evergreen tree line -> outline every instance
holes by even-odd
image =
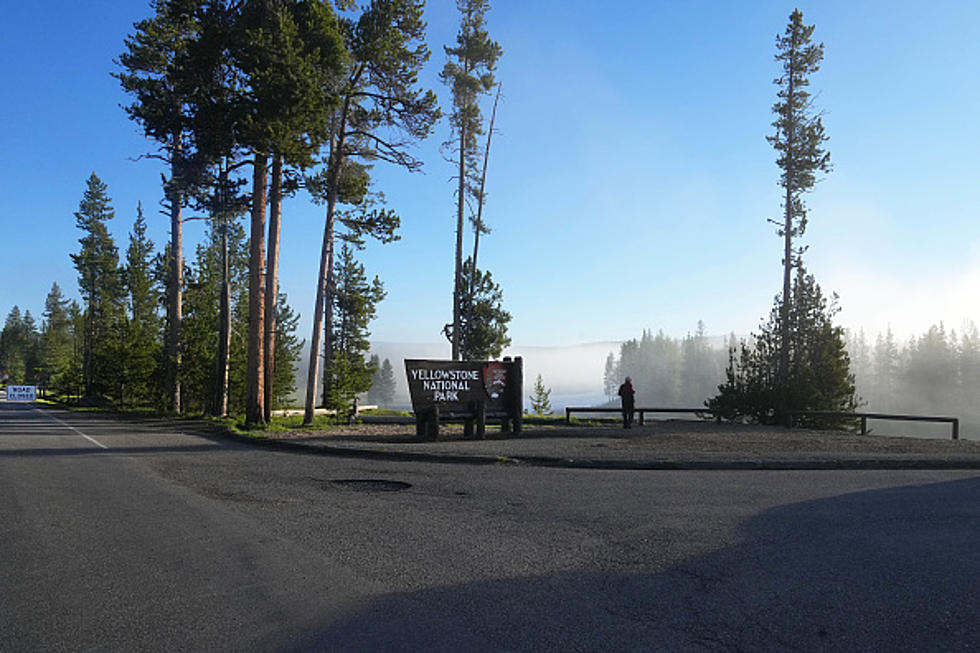
[[[377,355],[372,355],[370,362],[372,368],[376,370],[371,382],[371,386],[366,395],[365,399],[368,404],[383,407],[391,407],[394,402],[396,387],[396,381],[393,367],[389,359],[385,358],[382,362]]]
[[[119,251],[105,223],[115,216],[104,185],[93,173],[75,216],[76,225],[82,232],[79,252],[70,256],[78,272],[78,285],[81,302],[66,299],[58,284],[54,283],[44,302],[43,320],[39,328],[28,310],[22,318],[16,305],[8,314],[0,347],[0,365],[7,371],[11,383],[29,383],[69,396],[110,399],[123,406],[153,402],[156,385],[161,322],[158,310],[158,286],[156,270],[160,258],[154,256],[152,242],[146,237],[146,223],[141,206],[137,206],[136,216],[124,260],[120,262]]]
[[[836,373],[843,357],[847,357],[852,373],[850,410],[898,414],[957,416],[967,437],[980,430],[980,410],[974,400],[980,381],[980,329],[972,322],[966,322],[960,331],[948,330],[941,323],[903,342],[897,340],[892,330],[869,338],[863,330],[841,332],[824,340],[824,344],[842,342],[845,349],[830,348],[821,351],[822,356],[811,355],[809,382],[819,386],[820,370],[829,368]],[[617,388],[626,376],[632,377],[637,394],[637,405],[656,407],[698,407],[706,405],[719,410],[725,410],[724,393],[731,380],[726,375],[733,362],[735,367],[755,365],[753,345],[770,348],[759,355],[759,360],[772,360],[772,338],[777,331],[774,320],[747,344],[732,334],[726,340],[726,346],[712,346],[700,322],[696,332],[679,339],[647,330],[641,337],[622,343],[618,356],[611,352],[607,358],[603,380],[604,392],[611,401],[615,401]],[[773,421],[761,407],[759,414],[725,413],[729,418],[744,417],[758,421]],[[901,432],[902,424],[891,422],[878,428],[886,432]],[[830,307],[821,297],[815,302],[829,312]],[[778,370],[774,365],[767,373],[774,375]],[[816,297],[815,284],[807,288]],[[811,342],[822,341],[810,333]],[[837,329],[824,321],[824,328]],[[772,405],[760,400],[758,406]]]
[[[10,384],[42,385],[47,382],[49,375],[45,364],[45,360],[64,361],[66,366],[71,356],[73,324],[69,319],[67,302],[60,298],[60,290],[55,283],[52,292],[59,300],[45,310],[45,321],[39,326],[29,309],[22,314],[20,308],[15,305],[8,314],[0,338],[0,374],[6,375]],[[73,309],[77,315],[77,303]]]
[[[662,407],[702,407],[707,398],[715,393],[722,378],[726,357],[724,350],[712,347],[706,335],[704,324],[699,321],[695,333],[678,340],[658,331],[655,335],[649,330],[645,330],[639,339],[632,339],[621,344],[618,357],[611,352],[606,361],[603,379],[604,394],[611,400],[615,399],[619,386],[627,376],[632,378],[637,406]]]
[[[899,413],[958,417],[963,423],[963,432],[973,438],[980,428],[980,410],[975,401],[980,382],[980,333],[973,322],[966,322],[958,333],[954,330],[947,331],[942,323],[929,327],[926,332],[899,343],[890,328],[872,339],[862,331],[846,333],[847,344],[862,409],[873,412]],[[890,422],[886,428],[894,432],[899,425]]]
[[[379,278],[369,279],[355,255],[369,237],[385,243],[398,239],[399,216],[385,205],[383,194],[372,187],[372,167],[380,162],[415,171],[423,165],[412,153],[415,144],[429,135],[441,114],[434,91],[422,87],[418,75],[431,54],[425,42],[424,0],[372,0],[360,6],[347,0],[151,0],[152,16],[135,24],[113,73],[133,101],[124,109],[155,146],[147,156],[164,161],[163,204],[170,221],[170,241],[153,261],[143,222],[127,263],[123,266],[105,224],[114,216],[106,188],[93,173],[75,221],[84,234],[80,252],[71,256],[78,270],[81,299],[73,334],[76,395],[121,403],[154,401],[175,412],[203,409],[220,416],[244,408],[246,423],[262,423],[293,389],[292,371],[300,344],[294,333],[297,317],[277,288],[283,198],[302,189],[326,209],[314,313],[304,421],[311,422],[316,401],[345,412],[383,370],[366,358],[369,323],[385,293]],[[459,163],[458,216],[468,207],[477,233],[488,233],[482,217],[490,134],[477,184],[477,137],[484,132],[479,98],[494,86],[492,72],[501,50],[485,33],[488,0],[457,0],[461,19],[456,48],[448,48],[442,78],[454,95],[448,158]],[[476,266],[477,240],[466,277],[458,261],[453,310],[467,316],[453,332],[468,345],[467,353],[496,355],[509,342],[499,286]],[[190,264],[184,263],[183,222],[201,217],[210,221],[209,233]],[[32,361],[14,360],[11,364],[35,367]],[[247,214],[247,230],[237,224]]]
[[[78,254],[72,254],[83,304],[67,300],[56,282],[47,296],[41,324],[15,306],[8,315],[0,339],[0,367],[14,384],[27,383],[90,403],[167,408],[165,296],[169,251],[159,252],[146,234],[146,219],[139,205],[124,260],[119,260],[118,249],[106,223],[115,216],[107,186],[93,172],[76,215],[76,224],[83,233]],[[211,223],[183,277],[183,353],[179,374],[185,411],[240,415],[245,411],[248,319],[248,238],[239,222]],[[331,398],[336,405],[350,405],[356,395],[367,392],[369,404],[390,405],[396,383],[390,361],[364,360],[360,353],[368,349],[366,326],[383,294],[378,278],[368,285],[363,268],[353,258],[352,248],[344,245],[335,269],[338,289],[333,310],[338,356],[348,356],[345,371],[331,388]],[[304,342],[296,335],[299,316],[280,294],[277,317],[274,409],[289,405],[296,390],[295,372]],[[230,325],[227,360],[218,355],[223,289],[227,278]]]
[[[7,370],[12,383],[28,383],[86,403],[167,407],[165,341],[167,331],[164,306],[169,251],[160,252],[146,235],[147,227],[142,207],[138,205],[124,260],[120,260],[118,248],[106,224],[116,216],[107,187],[95,173],[91,174],[74,220],[82,233],[79,252],[71,255],[77,272],[81,303],[67,299],[56,282],[45,299],[44,318],[39,329],[29,311],[22,317],[17,306],[7,316],[0,347],[0,365]],[[186,298],[183,328],[185,352],[179,372],[185,404],[188,410],[200,412],[213,409],[222,265],[221,228],[211,227],[183,277],[182,292]],[[248,245],[240,225],[229,224],[228,229],[232,324],[228,379],[229,397],[224,411],[240,415],[244,408],[245,335],[247,331],[247,298],[243,290],[247,270],[245,253]],[[281,354],[275,403],[284,405],[295,388],[294,374],[302,343],[295,335],[298,318],[283,297],[279,303],[279,326],[277,339]]]
[[[345,411],[355,396],[366,391],[377,369],[365,358],[367,326],[385,292],[377,277],[371,282],[354,256],[368,237],[386,243],[397,239],[400,219],[372,184],[372,167],[380,162],[412,171],[422,168],[412,146],[428,136],[441,116],[434,91],[422,87],[418,75],[431,54],[425,42],[424,0],[372,0],[360,6],[348,0],[151,0],[152,17],[136,23],[119,59],[118,79],[133,101],[125,110],[157,148],[152,154],[168,166],[163,188],[171,231],[165,276],[164,380],[169,408],[178,413],[207,384],[201,373],[187,377],[184,358],[207,346],[215,346],[213,394],[206,403],[220,415],[231,394],[228,383],[244,350],[246,424],[262,424],[283,392],[278,379],[291,364],[290,352],[280,352],[279,320],[296,318],[281,306],[278,285],[279,237],[284,219],[282,198],[304,189],[324,210],[324,228],[314,305],[304,421],[310,423],[316,402]],[[487,90],[499,46],[487,55],[483,18],[490,5],[486,0],[457,0],[462,19],[458,47],[446,50],[448,62],[443,77],[454,93],[453,125],[467,134],[460,142],[461,202],[474,197],[473,140],[482,125],[473,77]],[[184,330],[195,301],[184,278],[182,231],[185,209],[200,210],[220,229],[221,284],[205,284],[219,309],[215,335],[196,343]],[[234,252],[228,234],[236,217],[248,212],[246,250]],[[228,261],[245,256],[246,277],[234,280]],[[234,329],[243,319],[247,329],[243,343]],[[510,318],[496,305],[498,319]]]

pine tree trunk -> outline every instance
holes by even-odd
[[[333,222],[331,210],[328,201],[324,230],[314,312],[306,396],[304,408],[304,424],[309,425],[313,421],[315,401],[319,377],[323,327],[324,307],[329,266],[331,265],[333,236]]]
[[[264,420],[270,422],[273,401],[275,362],[276,319],[278,295],[278,275],[279,241],[281,225],[283,161],[281,154],[275,154],[273,158],[270,194],[270,212],[266,293],[265,298],[265,325],[264,410]]]
[[[231,322],[230,305],[230,284],[228,278],[227,243],[227,227],[225,224],[223,238],[223,276],[220,301],[218,348],[215,360],[215,390],[213,400],[213,415],[220,417],[227,416],[228,396],[229,360]]]
[[[231,299],[230,282],[228,223],[228,216],[225,196],[227,185],[227,167],[224,163],[221,170],[221,176],[219,190],[220,203],[219,207],[222,235],[222,277],[218,332],[218,350],[216,354],[215,373],[215,390],[213,400],[213,415],[220,417],[227,416],[230,342],[231,322],[230,303]]]
[[[496,112],[500,97],[501,87],[498,83],[498,88],[493,107],[487,135],[487,141],[484,156],[478,200],[478,204],[472,261],[472,271],[468,291],[468,302],[471,314],[475,288],[480,236],[483,229],[482,213],[484,204],[484,195],[490,148],[493,132]]]
[[[457,207],[457,221],[455,259],[455,274],[453,298],[453,321],[451,351],[451,358],[455,361],[460,360],[461,328],[460,302],[462,289],[462,257],[464,221],[466,156],[465,145],[465,125],[461,120],[460,133],[459,164],[458,198]]]
[[[246,392],[246,425],[264,424],[264,314],[265,276],[264,272],[266,181],[267,160],[265,154],[255,153],[253,168],[253,190],[250,237],[249,278],[249,324]]]
[[[795,80],[791,70],[788,81],[786,133],[787,143],[786,154],[787,168],[784,182],[786,187],[784,221],[783,299],[780,312],[780,339],[779,384],[784,387],[789,378],[790,336],[790,327],[789,320],[791,296],[792,243],[794,220],[793,192],[795,155],[794,150],[794,137],[795,133],[793,108],[795,100]]]
[[[169,192],[171,227],[171,259],[170,332],[168,342],[167,371],[171,410],[178,415],[182,412],[180,371],[182,352],[181,334],[182,326],[182,296],[183,274],[182,249],[182,192],[177,188],[178,180],[177,164],[173,160],[180,156],[179,135],[174,135],[174,142],[177,143],[172,154],[171,169],[171,185]]]
[[[333,307],[336,282],[334,276],[334,261],[335,255],[333,239],[331,235],[331,242],[329,252],[329,258],[327,266],[327,293],[325,298],[323,336],[324,340],[323,405],[330,408],[330,394],[334,387],[333,379],[335,372],[334,366],[335,362],[334,354],[336,347],[334,335],[334,318]],[[334,409],[342,408],[335,405]]]
[[[84,316],[84,327],[85,331],[83,341],[83,374],[84,396],[90,398],[93,394],[93,366],[94,344],[95,340],[94,333],[94,325],[95,321],[93,303],[93,298],[89,297],[87,315]]]
[[[333,132],[328,160],[328,190],[323,241],[321,247],[321,254],[313,319],[306,399],[304,409],[304,425],[312,424],[320,374],[321,345],[325,353],[324,371],[328,367],[331,347],[330,336],[332,325],[332,279],[335,211],[338,195],[338,185],[344,163],[343,148],[350,102],[349,98],[345,98],[337,124],[331,128]],[[356,73],[355,82],[360,73]]]
[[[789,374],[789,354],[790,336],[789,321],[791,297],[792,242],[791,230],[793,222],[791,204],[791,192],[787,188],[786,197],[787,207],[785,213],[784,232],[784,259],[782,301],[780,308],[780,350],[779,379],[781,384],[786,384]]]
[[[333,300],[335,288],[334,273],[334,229],[335,225],[334,218],[337,199],[337,188],[344,163],[341,159],[338,164],[337,173],[328,196],[328,225],[329,233],[324,236],[329,240],[326,253],[325,286],[324,301],[322,306],[323,314],[323,403],[326,407],[329,403],[329,395],[332,385],[329,381],[333,373],[334,350],[333,325]]]

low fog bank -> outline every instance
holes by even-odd
[[[502,355],[524,357],[524,405],[529,408],[533,385],[539,373],[550,392],[552,410],[560,415],[567,406],[618,405],[616,390],[626,375],[633,376],[638,405],[657,407],[699,407],[718,390],[728,362],[728,348],[743,338],[734,336],[706,336],[702,330],[679,339],[645,330],[641,338],[624,342],[610,341],[567,346],[512,346]],[[900,343],[891,332],[870,337],[861,332],[847,332],[847,345],[860,404],[859,411],[956,417],[960,419],[960,438],[980,440],[980,334],[972,323],[957,331],[946,331],[942,325],[932,327],[925,333]],[[410,409],[410,404],[403,360],[409,358],[447,360],[450,345],[442,343],[374,342],[369,353],[392,362],[397,383],[393,408]],[[874,434],[950,438],[950,425],[872,420],[868,426]],[[298,403],[305,387],[307,352],[297,373]]]
[[[603,392],[603,373],[606,360],[610,353],[618,352],[621,342],[599,342],[579,345],[552,347],[532,346],[528,347],[514,346],[504,351],[503,356],[522,356],[524,363],[524,404],[529,408],[532,388],[539,373],[545,386],[551,389],[550,402],[555,413],[563,413],[565,406],[592,406],[604,403],[607,399]],[[381,361],[388,359],[394,368],[396,391],[392,408],[406,410],[411,408],[404,365],[404,359],[423,359],[448,360],[450,352],[449,344],[429,343],[373,342],[369,355],[377,355]],[[299,405],[303,400],[308,372],[309,348],[305,347],[296,375],[295,402]]]
[[[530,397],[537,374],[541,374],[544,386],[551,389],[550,399],[553,410],[559,414],[567,406],[590,406],[603,403],[606,399],[603,390],[603,371],[608,354],[619,350],[620,342],[601,342],[569,346],[551,347],[531,346],[527,347],[513,346],[503,351],[503,356],[522,356],[524,367],[524,402],[526,407],[530,407]],[[408,408],[410,404],[403,359],[433,359],[448,360],[450,351],[448,344],[434,343],[414,343],[374,342],[370,354],[377,355],[382,361],[389,358],[395,370],[396,384],[395,405],[400,408]]]
[[[870,337],[862,331],[847,333],[847,346],[862,411],[954,417],[960,419],[960,437],[980,440],[980,334],[973,322],[967,322],[958,330],[947,330],[942,323],[932,326],[925,333],[900,341],[890,330]],[[869,424],[875,434],[912,435],[923,437],[950,437],[950,425],[917,424],[885,421],[877,421]]]

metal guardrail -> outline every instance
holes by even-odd
[[[712,414],[716,419],[720,421],[720,417],[715,414],[713,410],[703,407],[699,408],[661,408],[639,407],[634,409],[634,413],[638,413],[638,424],[644,424],[644,413],[651,413],[708,414]],[[565,417],[566,423],[569,423],[573,412],[584,413],[622,413],[622,409],[614,407],[565,407]]]
[[[867,435],[867,419],[903,421],[951,423],[952,440],[959,440],[959,419],[954,417],[940,416],[929,416],[881,413],[857,412],[852,413],[828,411],[795,411],[788,414],[788,425],[791,429],[795,423],[794,416],[829,417],[860,420],[860,435]]]

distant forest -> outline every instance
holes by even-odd
[[[963,437],[980,438],[980,407],[975,400],[980,386],[980,333],[974,323],[968,321],[959,331],[947,329],[942,323],[932,326],[922,334],[900,342],[890,329],[885,333],[870,337],[863,331],[847,332],[846,343],[859,400],[859,411],[960,417]],[[704,324],[699,322],[695,332],[679,339],[645,330],[641,337],[622,343],[618,356],[610,351],[604,374],[604,392],[610,401],[615,401],[618,386],[626,376],[631,376],[636,389],[638,406],[691,408],[703,406],[706,399],[717,394],[719,384],[724,383],[729,349],[740,342],[733,333],[724,339],[706,337]],[[921,428],[890,423],[881,432],[898,433]]]
[[[618,387],[626,376],[631,376],[636,393],[637,406],[664,407],[701,407],[707,398],[717,393],[718,385],[723,382],[728,356],[726,347],[713,347],[705,333],[705,325],[699,321],[696,332],[678,340],[659,332],[645,330],[640,339],[632,339],[621,344],[618,358],[611,352],[607,358],[604,375],[604,392],[610,400],[616,399]],[[729,345],[735,346],[734,336],[730,336]]]
[[[863,332],[848,333],[847,346],[859,396],[868,410],[886,412],[917,414],[946,415],[959,418],[968,425],[967,433],[970,438],[980,436],[980,408],[975,401],[980,384],[980,334],[974,323],[968,321],[958,334],[955,330],[947,331],[942,323],[932,326],[923,334],[900,343],[890,330],[870,340]]]

